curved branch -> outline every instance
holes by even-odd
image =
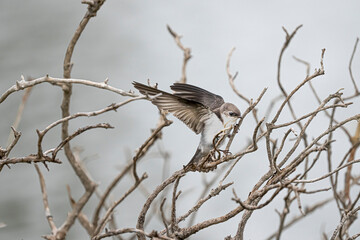
[[[103,82],[96,82],[88,80],[81,79],[61,78],[56,78],[46,75],[46,76],[35,79],[28,81],[27,81],[23,79],[19,81],[16,81],[16,84],[9,88],[6,92],[1,95],[0,99],[0,103],[1,103],[11,94],[18,91],[25,89],[30,88],[36,85],[44,83],[49,83],[54,85],[58,85],[62,86],[64,84],[68,84],[68,83],[84,85],[107,90],[118,94],[124,96],[136,97],[139,96],[130,91],[128,92],[108,85],[107,80]]]

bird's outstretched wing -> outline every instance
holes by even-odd
[[[221,105],[224,104],[224,99],[220,96],[203,89],[189,84],[179,83],[174,83],[170,88],[174,91],[174,95],[182,98],[200,103],[206,107],[207,107],[212,111],[216,110],[216,109],[220,108]]]
[[[204,125],[204,121],[210,118],[211,112],[208,106],[204,106],[201,102],[199,102],[162,91],[156,88],[145,85],[137,82],[133,82],[134,87],[139,90],[141,94],[152,96],[156,96],[152,101],[152,103],[162,110],[167,111],[171,113],[180,120],[182,121],[191,129],[197,134],[202,132]]]

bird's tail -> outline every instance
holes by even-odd
[[[166,93],[156,88],[142,84],[138,82],[134,81],[133,84],[135,88],[139,90],[141,94],[145,95],[154,96],[161,93]]]
[[[198,147],[194,155],[187,165],[184,166],[184,167],[185,170],[189,169],[193,170],[197,168],[196,167],[204,155],[201,150],[200,147]]]

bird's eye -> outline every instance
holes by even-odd
[[[236,113],[234,112],[229,112],[229,115],[233,117],[234,116],[236,116]]]

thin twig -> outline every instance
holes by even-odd
[[[359,95],[359,91],[357,87],[357,85],[352,72],[352,63],[356,50],[359,40],[359,38],[357,38],[355,42],[355,43],[352,54],[351,53],[351,57],[349,63],[349,68],[348,66],[350,76],[353,84],[354,86],[355,91],[355,95]]]
[[[48,222],[53,235],[56,234],[57,230],[57,228],[53,220],[53,216],[51,214],[49,205],[48,200],[46,186],[44,178],[37,164],[34,164],[34,166],[38,174],[42,195],[43,204],[44,204],[45,215]]]
[[[185,171],[186,170],[182,169],[177,171],[174,174],[157,186],[150,196],[147,199],[138,217],[137,225],[137,229],[144,230],[145,217],[151,205],[154,200],[159,194],[159,193],[163,191],[165,187],[172,183],[181,176],[185,174]],[[144,235],[140,234],[138,234],[138,238],[142,240],[145,240]]]
[[[66,51],[63,66],[63,80],[64,84],[62,85],[63,95],[61,106],[62,118],[70,117],[70,104],[72,92],[72,84],[68,81],[71,77],[72,62],[71,61],[75,46],[90,19],[95,16],[97,12],[105,2],[105,0],[99,0],[85,3],[88,4],[88,8],[85,14],[71,39]],[[73,225],[77,217],[85,205],[89,200],[96,188],[96,183],[92,181],[92,180],[75,157],[69,143],[64,145],[64,153],[77,176],[78,176],[85,189],[85,193],[80,198],[74,206],[64,222],[60,228],[60,233],[53,237],[56,239],[65,239],[69,230]],[[62,122],[61,133],[62,142],[66,140],[69,136],[69,124],[67,120],[66,122]],[[42,80],[44,81],[49,80],[47,76]],[[107,83],[105,81],[103,85],[106,88]],[[84,81],[80,81],[84,83]]]
[[[80,212],[78,218],[78,219],[81,224],[86,230],[90,237],[91,236],[92,236],[94,229],[94,227],[89,220],[86,215],[82,212]],[[76,201],[72,198],[71,194],[71,190],[69,185],[66,185],[67,190],[69,199],[72,208],[73,207],[74,207],[76,203]]]
[[[92,240],[99,240],[105,238],[122,234],[127,233],[135,233],[140,234],[144,236],[148,237],[151,239],[169,240],[173,240],[173,238],[171,238],[164,236],[160,236],[156,231],[150,232],[152,233],[147,233],[140,229],[132,228],[124,228],[122,229],[121,229],[113,231],[109,231],[103,234],[99,235],[93,237]]]
[[[171,216],[171,232],[173,233],[177,230],[178,226],[176,222],[176,201],[178,196],[177,194],[177,190],[180,180],[181,177],[180,177],[175,181],[174,186],[172,198]],[[179,193],[181,193],[180,191]]]
[[[302,214],[296,216],[286,224],[283,226],[283,230],[287,229],[288,228],[303,218],[321,207],[325,205],[333,200],[332,198],[328,198],[330,199],[326,199],[309,207],[305,207],[304,211],[304,215]],[[276,237],[277,233],[278,232],[276,232],[272,234],[267,238],[265,239],[270,240]]]
[[[230,63],[232,55],[235,50],[235,46],[234,48],[232,48],[228,55],[226,65],[226,70],[228,77],[229,83],[234,92],[236,93],[238,97],[239,97],[245,101],[250,105],[252,101],[239,92],[234,83],[234,81],[238,74],[238,72],[236,72],[233,76],[230,70]]]
[[[350,217],[354,215],[360,210],[360,206],[356,208],[348,212],[349,213],[344,213],[339,224],[334,231],[332,237],[331,236],[330,240],[335,240],[338,235],[340,230],[347,220],[349,220]]]
[[[27,88],[23,95],[21,103],[19,105],[16,117],[12,125],[13,128],[16,129],[17,129],[20,123],[25,106],[26,103],[30,95],[32,88],[30,87],[31,88]],[[8,140],[8,146],[13,140],[13,136],[10,132]],[[23,75],[22,78],[23,79],[24,79]],[[30,80],[32,79],[27,79]]]
[[[137,97],[137,95],[130,91],[125,91],[111,86],[104,82],[95,82],[90,80],[65,78],[56,78],[46,75],[46,76],[35,79],[29,81],[21,80],[16,82],[16,84],[9,88],[6,92],[1,95],[0,99],[0,103],[2,103],[9,95],[13,93],[24,89],[29,88],[42,83],[49,83],[55,85],[67,84],[67,83],[84,85],[107,90],[118,94],[123,96],[136,97]]]
[[[0,159],[0,171],[1,171],[4,165],[14,164],[23,163],[44,163],[42,164],[51,163],[56,163],[58,164],[63,163],[58,159],[51,159],[53,158],[46,156],[42,156],[44,157],[40,158],[35,154],[31,154],[31,155],[23,157],[19,157],[11,158]]]
[[[100,199],[100,200],[95,209],[92,223],[95,227],[96,228],[98,224],[100,211],[103,206],[104,208],[104,206],[106,199],[110,194],[110,193],[115,187],[119,182],[126,174],[131,168],[133,164],[133,162],[129,162],[122,170],[113,180],[109,185]]]
[[[107,129],[110,128],[114,128],[114,127],[107,123],[99,123],[101,124],[92,125],[81,128],[80,128],[75,132],[66,138],[56,147],[52,153],[52,158],[55,159],[58,151],[70,141],[77,136],[88,130],[96,128],[103,128]]]
[[[181,36],[179,36],[176,32],[171,29],[169,25],[167,25],[167,28],[170,34],[171,34],[179,48],[183,51],[184,55],[182,69],[182,74],[181,78],[179,82],[181,83],[185,83],[187,82],[186,71],[186,67],[188,62],[192,56],[191,55],[191,49],[189,48],[184,47],[182,43],[181,42]]]
[[[166,201],[166,198],[164,198],[161,203],[160,205],[160,209],[162,221],[166,229],[166,234],[169,238],[170,234],[167,221],[165,215],[164,210],[163,212],[163,207]]]
[[[113,212],[116,207],[139,186],[140,183],[148,177],[148,176],[145,172],[138,181],[135,181],[134,185],[120,198],[115,202],[109,208],[102,219],[100,221],[97,228],[94,231],[94,236],[98,235],[104,228],[110,216]]]
[[[320,177],[314,179],[304,180],[296,180],[295,183],[313,183],[319,181],[328,177],[339,171],[344,168],[356,163],[359,163],[360,161],[360,159],[359,159],[346,163],[345,165],[341,166],[330,172]]]
[[[136,155],[134,156],[132,160],[133,162],[133,174],[136,180],[140,179],[139,178],[137,174],[136,168],[138,160],[145,155],[145,154],[158,138],[160,138],[161,134],[160,136],[161,131],[163,128],[172,124],[172,121],[169,120],[164,117],[162,118],[160,118],[160,122],[157,127],[152,133],[149,138],[145,141],[137,151]]]

